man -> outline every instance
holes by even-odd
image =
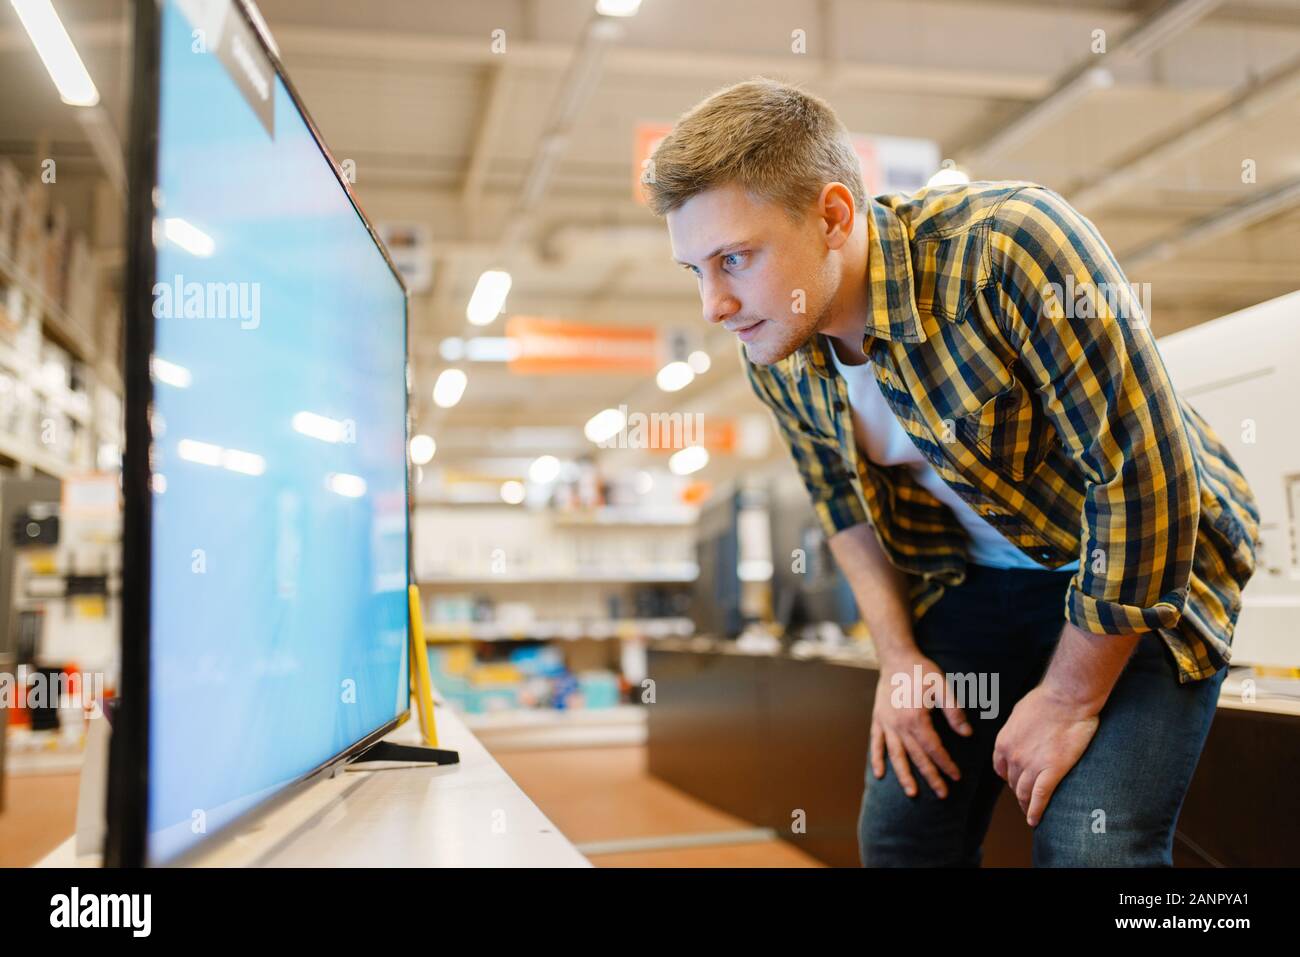
[[[874,642],[880,664],[859,830],[863,865],[979,865],[985,832],[1003,783],[1011,787],[1034,832],[1035,865],[1170,866],[1175,822],[1214,714],[1245,582],[1254,571],[1259,514],[1250,489],[1216,435],[1173,390],[1128,280],[1094,227],[1054,192],[1030,183],[981,183],[868,199],[845,129],[825,102],[780,82],[754,80],[722,90],[686,113],[655,151],[646,176],[650,206],[667,221],[674,257],[698,279],[705,319],[737,334],[751,387],[773,411]],[[954,698],[958,681],[977,675],[995,680],[1000,702],[977,713]],[[927,701],[921,687],[946,693]]]

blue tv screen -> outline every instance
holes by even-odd
[[[252,24],[231,0],[163,0],[160,13],[153,296],[151,523],[146,862],[171,861],[399,719],[408,709],[406,292]]]

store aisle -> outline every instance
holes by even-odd
[[[651,776],[646,769],[646,754],[642,745],[561,750],[494,751],[492,755],[549,818],[598,867],[643,866],[666,867],[820,867],[818,861],[766,831],[716,809]]]

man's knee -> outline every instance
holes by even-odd
[[[1077,820],[1069,820],[1058,817],[1049,824],[1046,817],[1035,830],[1033,841],[1033,863],[1035,867],[1101,868],[1106,867],[1172,867],[1171,834],[1162,826],[1154,823],[1111,826],[1090,817],[1076,815]]]
[[[967,853],[964,847],[962,817],[955,806],[943,803],[952,799],[939,799],[922,783],[922,793],[911,799],[901,790],[891,769],[882,780],[871,779],[864,792],[858,820],[859,857],[863,867],[957,867],[978,865],[978,856]]]

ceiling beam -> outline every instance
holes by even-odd
[[[979,141],[957,151],[962,165],[972,169],[986,167],[1021,145],[1039,130],[1097,90],[1115,85],[1118,79],[1112,69],[1140,61],[1198,22],[1221,4],[1224,0],[1169,0],[1165,4],[1140,22],[1117,41],[1112,49],[1082,57],[1046,94],[1006,124],[994,130]]]

